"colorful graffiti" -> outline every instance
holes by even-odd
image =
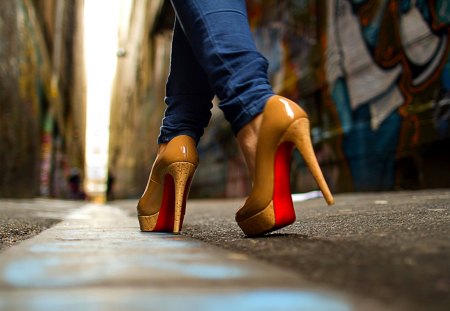
[[[450,185],[450,176],[445,176],[450,169],[450,143],[450,69],[449,54],[450,8],[446,0],[247,0],[250,25],[258,48],[269,61],[269,74],[275,91],[296,101],[306,109],[310,116],[316,152],[327,179],[334,192],[446,186]],[[142,194],[156,150],[155,141],[158,134],[163,108],[164,86],[170,51],[171,28],[174,16],[168,1],[135,2],[141,6],[162,4],[156,24],[143,27],[144,21],[152,21],[152,10],[136,7],[135,17],[129,28],[130,35],[123,36],[123,44],[128,56],[120,61],[113,104],[111,142],[111,164],[116,173],[116,197],[128,197]],[[215,106],[212,120],[199,145],[201,162],[191,189],[191,196],[200,197],[245,196],[250,188],[247,171],[227,122]],[[307,191],[316,189],[316,183],[303,164],[300,156],[295,153],[293,180],[293,191]],[[151,15],[145,19],[141,12]]]
[[[319,156],[323,159],[326,175],[336,190],[391,190],[402,184],[401,163],[426,144],[449,138],[450,99],[449,86],[450,68],[449,55],[450,7],[446,1],[404,0],[352,0],[296,1],[279,1],[249,1],[249,17],[259,47],[269,60],[271,65],[270,73],[276,90],[298,101],[307,108],[313,121],[313,132]],[[298,188],[305,190],[301,183],[312,186],[301,168]],[[426,186],[417,180],[418,186]]]

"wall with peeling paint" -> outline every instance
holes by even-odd
[[[163,6],[164,1],[157,1],[137,0],[132,3],[130,14],[122,17],[122,26],[119,33],[119,45],[117,71],[113,89],[111,112],[111,120],[109,173],[114,179],[112,192],[115,197],[124,197],[136,195],[143,191],[156,151],[156,139],[164,107],[164,90],[165,80],[168,73],[168,64],[170,56],[171,34],[170,26],[164,26],[164,19],[173,20],[173,13],[167,9],[171,7],[168,2]]]
[[[83,1],[1,0],[0,5],[0,88],[0,197],[30,197],[38,195],[64,197],[70,196],[66,181],[71,166],[82,167],[84,162],[84,81],[82,51],[82,39],[81,24]],[[58,5],[63,8],[58,28],[55,27],[57,18]],[[55,52],[55,39],[58,35],[61,40]]]

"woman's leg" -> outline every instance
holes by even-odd
[[[198,164],[198,156],[196,146],[205,128],[210,120],[213,94],[203,70],[194,56],[179,24],[176,20],[173,35],[170,73],[166,86],[166,96],[165,101],[167,105],[158,141],[159,145],[158,154],[153,164],[145,190],[138,203],[137,210],[141,231],[171,232],[178,233],[183,225],[186,202],[190,187],[190,183]]]
[[[202,68],[199,64],[180,26],[178,19],[175,22],[172,46],[171,63],[170,72],[166,86],[166,96],[165,101],[167,105],[158,140],[159,144],[167,143],[175,137],[181,135],[187,135],[193,138],[197,143],[204,132],[204,128],[208,125],[211,115],[212,100],[214,95],[207,78]]]
[[[219,106],[224,113],[225,117],[230,123],[235,134],[262,112],[267,100],[273,93],[267,78],[268,62],[256,49],[249,27],[245,2],[244,0],[171,0],[179,22],[198,62],[202,67],[214,92],[221,101]]]

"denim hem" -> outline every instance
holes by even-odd
[[[200,139],[194,131],[184,130],[175,133],[175,132],[168,134],[163,134],[162,131],[158,137],[157,142],[158,144],[162,144],[170,142],[173,138],[182,135],[190,136],[196,143],[197,146],[198,144]]]
[[[273,96],[275,94],[271,93],[262,97],[254,104],[249,108],[245,109],[242,113],[233,120],[229,122],[232,128],[234,135],[237,136],[238,132],[246,125],[250,122],[258,115],[263,112],[265,106],[269,98]]]

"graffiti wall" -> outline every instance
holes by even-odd
[[[313,134],[317,152],[334,191],[363,190],[385,190],[449,185],[450,178],[432,166],[449,167],[449,107],[450,101],[449,84],[450,68],[449,55],[450,7],[447,1],[372,0],[282,1],[255,1],[248,1],[250,21],[259,47],[270,61],[270,74],[276,91],[297,101],[307,109],[313,121]],[[309,190],[311,181],[298,158],[299,174],[294,175],[297,190]]]
[[[333,191],[370,191],[450,186],[450,154],[450,64],[449,57],[450,5],[444,0],[247,0],[249,20],[258,48],[270,62],[269,75],[276,92],[295,100],[306,109],[310,116],[315,149],[321,165]],[[111,150],[111,164],[116,176],[116,197],[138,196],[142,193],[156,152],[156,141],[164,108],[164,88],[169,65],[171,32],[174,15],[168,2],[150,1],[136,1],[130,19],[124,23],[123,44],[124,56],[119,61],[112,115]],[[215,104],[211,121],[199,145],[200,164],[191,188],[191,197],[226,197],[245,196],[250,188],[247,171],[228,124]],[[297,152],[294,156],[292,175],[293,191],[308,191],[318,188]]]

